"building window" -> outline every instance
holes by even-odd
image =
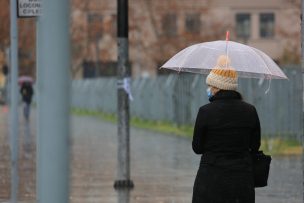
[[[89,40],[90,40],[94,41],[100,39],[102,37],[103,29],[103,18],[101,14],[93,13],[89,13],[87,17],[88,26],[88,30]]]
[[[176,14],[167,14],[163,16],[162,23],[162,28],[165,35],[170,37],[171,36],[176,36],[177,34],[177,18]]]
[[[260,15],[260,34],[261,38],[270,38],[274,37],[274,32],[275,18],[273,13],[263,13],[261,14]]]
[[[185,28],[187,32],[192,33],[200,33],[201,26],[200,15],[201,14],[188,14],[186,15],[185,24]]]
[[[241,13],[236,15],[236,33],[238,38],[244,38],[248,39],[250,37],[251,29],[251,18],[250,14],[246,13]]]

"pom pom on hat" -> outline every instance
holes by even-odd
[[[230,66],[231,61],[230,60],[228,56],[224,55],[220,55],[217,60],[217,66],[215,67],[225,68],[229,66]]]
[[[224,55],[222,55],[218,57],[216,66],[213,68],[207,77],[206,82],[209,86],[211,86],[224,90],[236,90],[237,88],[238,82],[238,78],[237,73],[234,68],[230,67],[231,62],[228,56]]]

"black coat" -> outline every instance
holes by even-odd
[[[210,103],[200,108],[196,119],[192,144],[193,150],[196,154],[202,154],[201,161],[194,185],[193,192],[193,203],[234,203],[238,202],[245,203],[253,203],[255,199],[252,170],[252,164],[250,156],[250,151],[258,151],[260,144],[260,122],[255,107],[243,101],[241,95],[235,91],[220,90],[217,94],[210,98]]]
[[[20,89],[20,94],[21,92],[23,102],[28,103],[26,104],[31,104],[33,93],[34,95],[34,91],[31,84],[29,83],[23,83]]]

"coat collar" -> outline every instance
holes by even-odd
[[[211,102],[212,102],[216,100],[242,100],[242,97],[240,93],[236,91],[230,90],[221,90],[218,92],[208,100]]]

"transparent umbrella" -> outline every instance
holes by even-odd
[[[217,61],[219,57],[223,55],[228,57],[226,67],[221,68],[226,68],[233,67],[238,73],[239,77],[252,78],[277,79],[288,79],[286,76],[276,63],[267,55],[263,52],[255,48],[239,43],[232,41],[223,41],[214,41],[196,44],[188,47],[182,50],[175,55],[164,64],[161,68],[171,69],[173,70],[187,72],[204,74],[208,74],[212,68],[217,67]]]
[[[18,83],[21,84],[27,82],[32,84],[33,82],[34,84],[34,81],[32,77],[28,76],[23,75],[25,76],[20,76],[18,79]]]

